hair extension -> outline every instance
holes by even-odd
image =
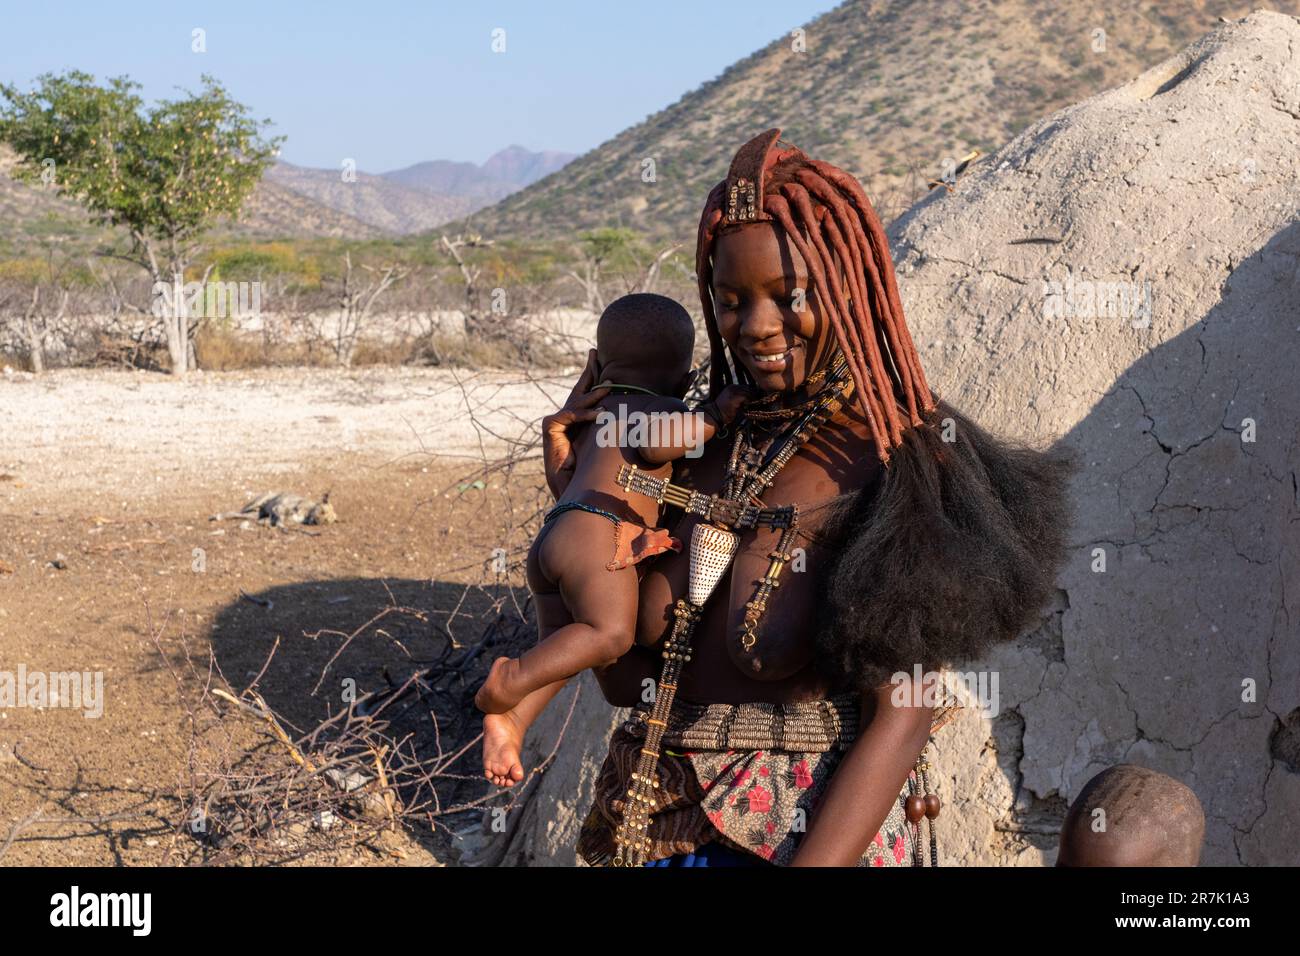
[[[820,580],[817,663],[838,686],[862,688],[919,665],[929,671],[974,657],[1036,625],[1064,558],[1070,511],[1066,490],[1073,463],[1067,454],[1042,452],[997,439],[932,394],[904,316],[885,231],[861,185],[845,171],[778,144],[774,129],[741,148],[731,174],[742,160],[762,162],[755,209],[744,219],[769,221],[780,229],[808,266],[810,284],[854,382],[853,399],[868,424],[882,468],[867,486],[844,497],[824,526],[830,563]],[[709,193],[697,235],[697,278],[711,352],[711,392],[715,396],[731,382],[752,383],[742,364],[730,355],[718,328],[712,293],[712,248],[722,230],[749,225],[724,216],[730,182],[726,179]],[[943,441],[938,428],[951,418],[954,441]]]
[[[827,677],[861,687],[877,684],[918,664],[928,672],[974,657],[1038,625],[1040,609],[1049,601],[1065,551],[1070,512],[1066,489],[1072,461],[1065,454],[1044,453],[995,438],[942,401],[921,427],[909,429],[886,467],[880,469],[872,485],[846,497],[824,526],[832,531],[825,544],[832,560],[822,583],[816,657]],[[943,442],[939,423],[951,418],[956,441]]]

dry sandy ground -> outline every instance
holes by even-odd
[[[0,709],[0,862],[49,864],[151,864],[189,850],[174,832],[186,775],[188,734],[172,672],[183,642],[202,660],[210,648],[232,685],[253,678],[277,638],[282,646],[260,687],[272,706],[301,722],[322,716],[325,703],[311,692],[315,679],[345,634],[394,598],[430,613],[426,633],[405,635],[406,648],[361,646],[334,671],[355,676],[363,690],[378,686],[383,665],[398,671],[440,640],[477,641],[494,595],[518,596],[508,588],[466,595],[466,586],[482,582],[494,547],[519,555],[528,538],[517,526],[541,507],[536,464],[525,464],[512,480],[490,474],[480,487],[465,484],[480,460],[505,454],[566,393],[576,371],[538,381],[513,373],[458,374],[447,370],[374,369],[354,372],[297,369],[192,375],[183,381],[148,373],[60,371],[39,380],[18,374],[0,377],[0,671],[103,671],[105,714],[95,719],[63,707]],[[341,521],[310,535],[207,519],[212,512],[238,509],[251,495],[275,489],[316,496],[328,489]],[[406,836],[338,861],[357,864],[455,862],[456,844]],[[240,592],[274,600],[270,610],[242,599]],[[460,829],[475,823],[473,815],[447,821]],[[469,753],[464,771],[477,772],[477,754]],[[71,823],[123,814],[130,818]]]
[[[566,394],[573,376],[375,368],[348,372],[308,369],[193,374],[178,382],[159,374],[72,370],[55,372],[40,380],[19,372],[0,377],[0,470],[18,475],[24,485],[22,503],[49,508],[75,494],[129,511],[136,506],[152,508],[157,500],[193,490],[206,481],[222,495],[213,508],[235,508],[243,491],[265,490],[241,481],[296,470],[306,461],[348,459],[373,468],[400,458],[436,453],[442,459],[474,460],[497,455],[535,428],[538,417]]]

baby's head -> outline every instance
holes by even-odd
[[[681,396],[685,392],[693,359],[695,328],[689,313],[674,300],[657,294],[637,293],[623,296],[608,305],[600,317],[596,335],[598,370],[597,381],[631,385],[650,390],[658,394]]]
[[[1135,765],[1123,764],[1105,769],[1088,782],[1068,810],[1061,832],[1057,866],[1083,867],[1092,866],[1197,866],[1206,822],[1199,800],[1187,786],[1164,774]]]

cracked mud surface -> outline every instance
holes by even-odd
[[[1270,746],[1300,705],[1300,394],[1295,382],[1300,347],[1300,20],[1264,12],[1227,26],[1130,84],[1090,99],[1032,127],[949,194],[924,201],[890,230],[905,309],[932,382],[987,426],[1036,441],[1055,438],[1079,452],[1072,562],[1062,578],[1064,609],[1057,612],[1063,655],[1054,660],[1038,634],[994,655],[1007,719],[951,739],[943,756],[954,788],[950,861],[1050,863],[1054,840],[996,839],[1023,830],[1018,821],[1074,797],[1091,776],[1115,762],[1137,762],[1176,776],[1193,787],[1207,812],[1206,864],[1300,862],[1300,776]],[[1048,314],[1047,282],[1149,282],[1150,320],[1100,310]]]

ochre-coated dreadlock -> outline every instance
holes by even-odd
[[[922,425],[922,417],[937,407],[905,321],[883,226],[861,186],[849,174],[827,163],[812,160],[796,148],[776,148],[777,130],[770,130],[741,151],[729,177],[710,192],[700,223],[697,242],[697,277],[711,348],[711,391],[716,394],[736,377],[747,383],[750,376],[738,362],[731,366],[717,326],[711,289],[713,247],[719,232],[732,225],[765,220],[778,224],[808,265],[811,283],[855,383],[855,399],[868,422],[881,461],[886,463],[906,428]],[[732,215],[731,189],[748,189],[757,202]]]

